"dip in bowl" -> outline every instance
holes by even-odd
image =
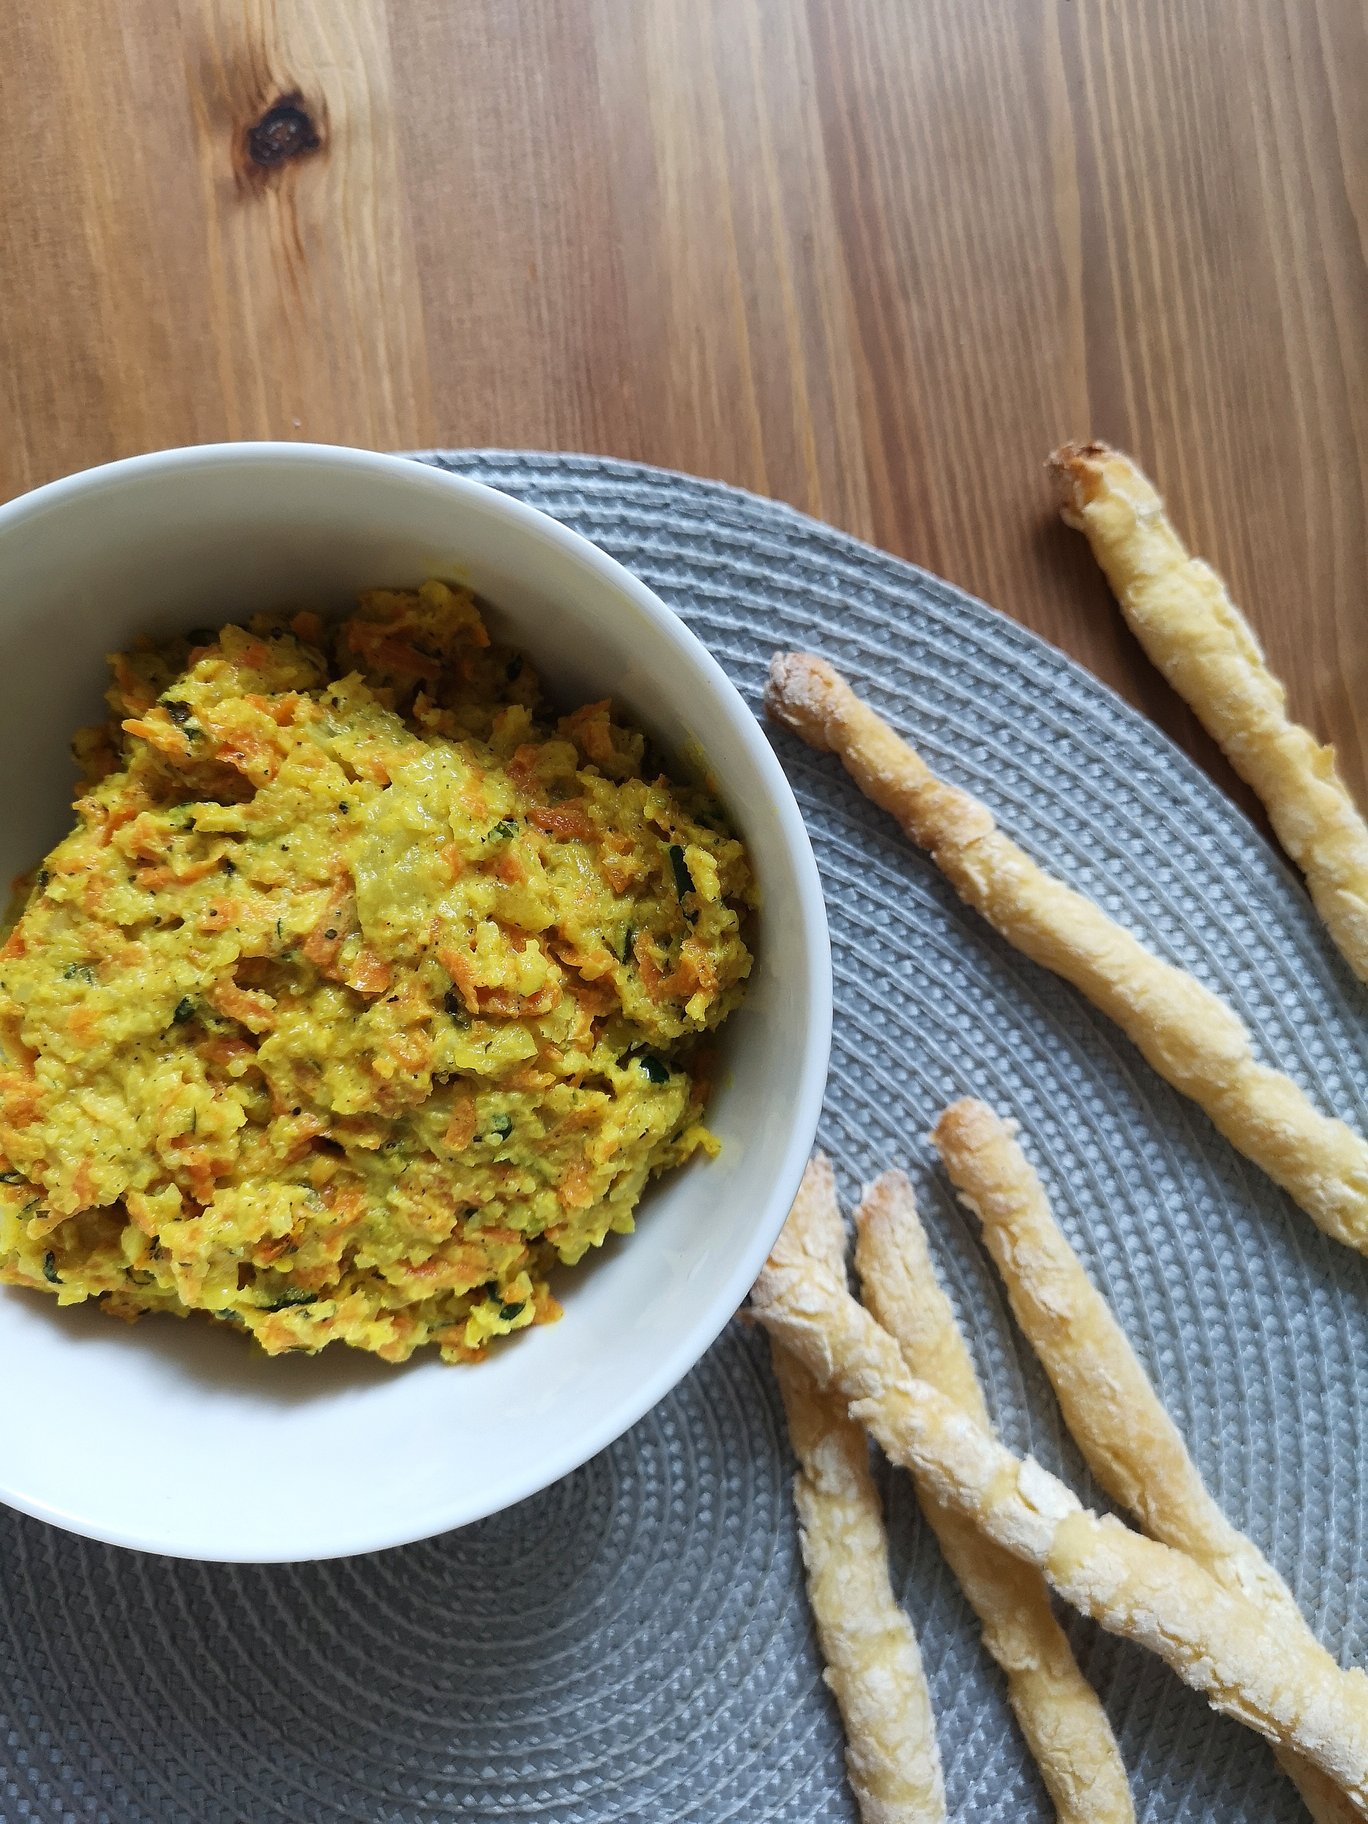
[[[70,734],[99,715],[104,656],[146,635],[159,639],[277,609],[336,616],[374,587],[415,588],[434,576],[475,591],[495,642],[527,652],[551,700],[567,709],[611,697],[615,713],[646,733],[671,767],[704,768],[751,862],[758,904],[745,998],[719,1031],[706,1121],[721,1150],[663,1175],[641,1200],[635,1235],[613,1238],[560,1287],[564,1317],[502,1341],[487,1359],[457,1372],[420,1353],[406,1367],[375,1364],[342,1350],[270,1360],[210,1326],[153,1319],[126,1330],[79,1306],[61,1311],[27,1290],[0,1291],[0,1356],[12,1397],[0,1499],[97,1538],[185,1556],[256,1561],[328,1556],[400,1543],[476,1519],[542,1488],[614,1439],[686,1374],[738,1305],[783,1220],[815,1131],[829,1045],[830,965],[816,867],[792,795],[756,722],[705,650],[642,584],[569,530],[500,494],[401,459],[308,445],[235,445],[168,452],[80,474],[0,508],[0,643],[7,693],[0,745],[10,785],[1,859],[9,876],[33,867],[70,825]]]

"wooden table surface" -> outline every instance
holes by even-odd
[[[1081,658],[1230,782],[1221,761],[1129,640],[1079,538],[1053,521],[1041,463],[1056,441],[1091,431],[1131,449],[1157,477],[1191,543],[1223,570],[1257,625],[1300,714],[1336,743],[1351,784],[1368,799],[1368,290],[1368,18],[1361,0],[593,0],[183,0],[165,7],[114,0],[46,0],[0,8],[0,413],[0,497],[117,455],[206,439],[286,437],[393,447],[492,445],[585,449],[675,466],[773,494],[955,579]]]

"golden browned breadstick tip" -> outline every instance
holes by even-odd
[[[798,1468],[793,1487],[810,1603],[831,1689],[845,1725],[847,1772],[864,1824],[943,1824],[946,1814],[941,1766],[930,1699],[915,1633],[890,1588],[883,1517],[869,1469],[867,1439],[838,1397],[820,1388],[806,1367],[771,1337],[772,1355]],[[832,1278],[843,1277],[845,1236],[829,1162],[820,1153],[809,1163],[789,1220],[794,1237]]]
[[[1065,523],[1085,534],[1129,625],[1153,663],[1188,704],[1263,802],[1280,842],[1305,875],[1308,890],[1333,940],[1359,977],[1368,982],[1368,826],[1336,769],[1334,752],[1287,715],[1285,689],[1270,670],[1255,634],[1214,569],[1190,555],[1178,537],[1151,482],[1128,456],[1102,443],[1066,443],[1047,462]]]
[[[894,1341],[809,1252],[782,1236],[751,1294],[754,1315],[800,1359],[819,1382],[837,1390],[891,1459],[915,1472],[941,1501],[972,1519],[986,1535],[1023,1560],[1039,1567],[1057,1593],[1110,1631],[1149,1647],[1215,1706],[1308,1758],[1362,1804],[1368,1803],[1368,1678],[1342,1671],[1318,1644],[1271,1627],[1262,1608],[1221,1583],[1185,1554],[1132,1532],[1118,1521],[1086,1512],[1071,1491],[1030,1459],[1019,1460],[935,1389],[909,1375]]]
[[[975,1524],[941,1502],[918,1481],[918,1497],[950,1567],[981,1622],[984,1644],[1004,1673],[1009,1701],[1055,1806],[1059,1824],[1130,1824],[1134,1811],[1125,1772],[1111,1726],[1096,1694],[1083,1676],[1051,1608],[1042,1574],[983,1536]],[[935,1276],[911,1185],[901,1172],[887,1172],[866,1189],[856,1215],[856,1262],[867,1308],[896,1341],[908,1370],[939,1390],[978,1425],[988,1428],[988,1414],[972,1359],[948,1301]]]
[[[980,1219],[985,1245],[999,1270],[1015,1316],[1055,1388],[1067,1426],[1099,1483],[1153,1537],[1186,1552],[1223,1583],[1260,1605],[1272,1626],[1307,1638],[1311,1634],[1286,1584],[1249,1539],[1230,1523],[1209,1494],[1178,1431],[1103,1297],[1091,1283],[1053,1216],[1045,1190],[1015,1137],[1015,1128],[980,1101],[965,1098],[945,1110],[931,1134],[962,1201]],[[1278,1755],[1318,1824],[1337,1824],[1366,1815],[1319,1770],[1283,1749]]]
[[[1068,980],[1120,1026],[1157,1072],[1198,1104],[1227,1139],[1287,1191],[1325,1232],[1360,1251],[1368,1251],[1368,1143],[1343,1122],[1319,1112],[1292,1079],[1256,1060],[1247,1028],[1231,1008],[1182,969],[1162,961],[1087,898],[1050,875],[996,827],[986,805],[931,773],[917,753],[824,662],[808,655],[779,654],[772,663],[766,702],[773,715],[817,746],[834,750],[867,797],[895,816],[912,840],[927,850],[962,898],[1023,953]]]

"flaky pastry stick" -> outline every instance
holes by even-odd
[[[864,1824],[943,1824],[946,1814],[941,1765],[930,1698],[915,1633],[890,1586],[883,1515],[869,1469],[867,1438],[838,1397],[818,1387],[809,1370],[771,1336],[772,1358],[798,1466],[793,1489],[810,1604],[826,1669],[825,1680],[834,1695],[845,1726],[847,1772]],[[792,1214],[833,1279],[844,1279],[845,1234],[829,1161],[818,1153],[807,1167]]]
[[[1100,1484],[1153,1537],[1186,1552],[1221,1581],[1263,1607],[1271,1627],[1309,1636],[1310,1631],[1288,1587],[1251,1541],[1229,1522],[1204,1485],[1181,1437],[1109,1307],[1087,1276],[1054,1218],[1043,1186],[1015,1137],[1015,1128],[981,1102],[965,1098],[942,1113],[931,1135],[962,1201],[980,1220],[986,1247],[999,1269],[1014,1315],[1056,1390],[1066,1425]],[[1318,1769],[1282,1750],[1278,1757],[1319,1824],[1340,1824],[1365,1815]]]
[[[1281,844],[1302,871],[1311,897],[1334,942],[1359,977],[1368,982],[1368,826],[1336,769],[1334,752],[1287,715],[1285,690],[1268,666],[1255,634],[1213,569],[1187,552],[1164,511],[1162,498],[1132,459],[1102,443],[1070,443],[1055,451],[1048,464],[1065,523],[1085,534],[1129,625],[1150,659],[1190,707],[1263,802]]]
[[[918,1480],[918,1497],[948,1564],[981,1622],[984,1644],[1005,1675],[1009,1700],[1063,1824],[1128,1824],[1135,1816],[1125,1772],[1109,1721],[1095,1692],[1082,1674],[1054,1614],[1041,1573],[983,1536],[974,1523],[943,1503]],[[866,1307],[897,1343],[909,1372],[935,1387],[984,1430],[990,1429],[989,1416],[972,1359],[949,1303],[936,1278],[910,1183],[901,1172],[887,1172],[866,1189],[856,1213],[856,1261]]]
[[[1368,1143],[1340,1120],[1320,1114],[1289,1077],[1256,1061],[1246,1027],[1231,1008],[1182,969],[1161,961],[1087,898],[1050,875],[1000,831],[979,799],[937,778],[910,746],[823,661],[804,654],[778,654],[772,662],[766,701],[771,713],[817,749],[835,751],[867,797],[894,816],[915,843],[927,850],[964,900],[1027,956],[1065,978],[1119,1025],[1156,1071],[1198,1104],[1227,1139],[1287,1191],[1324,1231],[1348,1245],[1368,1252]]]
[[[1311,1760],[1363,1804],[1368,1802],[1368,1677],[1341,1670],[1319,1644],[1272,1627],[1262,1608],[1220,1582],[1184,1553],[1133,1532],[1117,1520],[1086,1512],[1070,1490],[1031,1459],[1019,1460],[929,1384],[909,1375],[896,1344],[824,1265],[798,1224],[787,1227],[752,1291],[752,1312],[822,1384],[837,1391],[891,1459],[918,1474],[940,1500],[965,1515],[1013,1555],[1042,1569],[1053,1590],[1110,1631],[1149,1647],[1213,1705]]]

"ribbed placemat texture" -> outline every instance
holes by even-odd
[[[164,1561],[86,1542],[0,1513],[0,1818],[108,1824],[415,1824],[448,1820],[788,1824],[851,1820],[838,1725],[821,1683],[797,1563],[781,1422],[762,1342],[738,1322],[676,1393],[581,1472],[509,1513],[418,1547],[320,1566],[243,1568]],[[1001,1431],[1096,1499],[973,1235],[936,1168],[925,1132],[945,1100],[972,1091],[1020,1119],[1064,1224],[1140,1351],[1220,1500],[1283,1570],[1324,1641],[1347,1660],[1368,1649],[1362,1454],[1368,1350],[1368,1264],[1326,1240],[1076,995],[996,940],[833,765],[775,735],[814,839],[831,913],[837,996],[835,1051],[822,1132],[847,1200],[882,1166],[903,1164],[916,1180],[940,1269],[972,1336]],[[775,504],[681,476],[592,458],[475,451],[432,459],[544,507],[622,559],[691,624],[754,705],[775,647],[810,647],[832,658],[947,776],[977,792],[1031,852],[1232,1001],[1274,1058],[1323,1106],[1368,1126],[1368,1001],[1324,939],[1298,884],[1245,820],[1165,739],[1061,655],[946,584]],[[1147,1824],[1288,1824],[1304,1815],[1262,1744],[1203,1705],[1148,1657],[1075,1622],[1070,1633],[1109,1707]],[[1052,1816],[974,1631],[901,1476],[885,1476],[895,1582],[919,1630],[934,1692],[952,1816],[979,1824],[1019,1824]]]

